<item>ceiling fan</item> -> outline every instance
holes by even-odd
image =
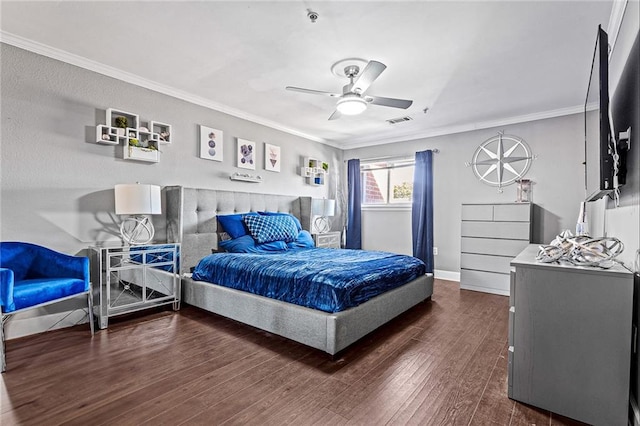
[[[342,94],[288,86],[285,88],[288,90],[311,94],[328,96],[338,98],[336,109],[328,120],[334,120],[340,118],[342,114],[347,115],[356,115],[361,113],[365,110],[369,104],[405,109],[411,106],[413,101],[408,100],[366,95],[364,94],[370,86],[380,75],[387,67],[380,62],[372,60],[368,62],[361,74],[360,71],[360,66],[352,64],[348,65],[344,68],[344,74],[350,80],[349,84],[344,86]]]

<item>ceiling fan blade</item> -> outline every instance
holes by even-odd
[[[295,91],[304,93],[320,95],[328,96],[333,97],[339,97],[343,95],[341,94],[337,94],[328,92],[309,89],[295,87],[291,86],[287,86],[286,89],[291,91]]]
[[[366,96],[365,99],[368,102],[372,104],[383,106],[398,108],[406,109],[412,105],[413,101],[411,100],[398,99],[394,98],[390,98],[375,96]]]
[[[338,119],[343,115],[337,110],[336,109],[328,119],[329,120],[334,120]]]
[[[354,83],[352,90],[353,91],[361,94],[365,92],[369,87],[379,76],[386,68],[386,66],[380,62],[372,60],[367,64],[362,73],[358,75]]]

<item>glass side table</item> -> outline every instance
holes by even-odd
[[[137,246],[119,245],[96,247],[89,247],[91,263],[91,276],[94,292],[94,298],[99,304],[93,307],[97,314],[100,329],[108,328],[108,318],[157,306],[172,304],[175,311],[179,309],[181,292],[180,287],[179,266],[180,244],[174,243],[165,244],[148,244]]]

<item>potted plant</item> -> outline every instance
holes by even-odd
[[[117,128],[116,131],[118,135],[124,135],[125,133],[125,129],[126,129],[128,125],[128,121],[127,117],[121,116],[119,116],[114,119],[114,123]]]

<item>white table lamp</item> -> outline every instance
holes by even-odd
[[[146,244],[153,240],[155,231],[152,222],[144,215],[155,214],[161,214],[161,205],[160,186],[136,183],[138,184],[121,184],[115,185],[114,191],[115,195],[115,213],[118,215],[131,215],[122,221],[120,228],[122,239],[126,242],[133,245],[140,244]]]
[[[329,217],[335,216],[335,200],[331,199],[312,199],[311,209],[312,211],[312,215],[317,216],[314,222],[314,227],[316,232],[321,234],[327,232],[331,229]]]

